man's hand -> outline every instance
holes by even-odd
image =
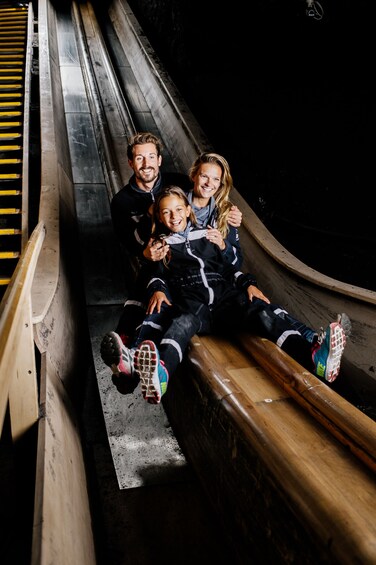
[[[149,260],[154,261],[159,261],[164,258],[167,254],[169,250],[169,246],[163,239],[159,239],[155,240],[156,239],[151,238],[143,252],[144,257]]]
[[[231,226],[236,227],[236,228],[240,226],[242,221],[242,213],[237,206],[233,205],[230,210],[230,211],[228,215],[228,222]]]

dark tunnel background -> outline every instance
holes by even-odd
[[[366,2],[333,1],[321,0],[308,5],[306,0],[277,1],[267,0],[221,7],[215,1],[131,0],[130,5],[150,42],[215,149],[229,160],[235,185],[280,242],[308,265],[332,277],[376,291],[376,276],[370,268],[375,259],[375,219],[374,198],[370,187],[373,176],[372,141],[375,122],[375,100],[372,73],[373,66],[372,15]]]

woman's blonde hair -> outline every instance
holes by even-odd
[[[222,171],[221,184],[214,197],[215,199],[217,210],[217,227],[224,239],[227,235],[229,230],[227,218],[232,205],[231,201],[229,199],[230,192],[233,187],[233,181],[228,162],[225,158],[218,154],[210,152],[204,152],[196,158],[189,171],[189,176],[193,183],[199,173],[201,165],[208,163],[218,165]]]

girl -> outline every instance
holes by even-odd
[[[273,305],[257,286],[255,278],[250,274],[243,273],[224,259],[223,253],[216,240],[218,236],[208,238],[209,229],[199,227],[187,195],[179,187],[171,186],[164,189],[156,198],[153,211],[154,228],[153,233],[157,239],[163,232],[169,234],[163,238],[169,248],[163,260],[149,265],[148,288],[150,298],[147,314],[159,312],[164,304],[173,307],[174,313],[171,324],[161,340],[159,347],[150,339],[143,340],[134,353],[133,367],[140,380],[143,396],[149,403],[159,403],[167,388],[168,380],[180,362],[190,339],[194,334],[239,332],[248,331],[270,339],[307,369],[330,382],[337,377],[346,340],[345,333],[340,320],[329,325],[326,331],[319,335],[299,321],[293,319],[279,306]],[[168,287],[171,299],[167,298]]]

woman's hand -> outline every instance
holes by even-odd
[[[248,296],[250,301],[252,302],[254,298],[258,298],[264,301],[269,304],[270,304],[270,300],[255,286],[254,285],[250,285],[247,289]]]
[[[240,226],[242,221],[242,213],[238,207],[234,205],[232,205],[227,219],[229,224],[234,227],[236,227],[236,228]]]
[[[163,259],[167,254],[169,250],[169,245],[162,239],[155,239],[151,238],[148,243],[147,247],[143,250],[143,254],[146,259],[153,261],[159,261]]]
[[[160,313],[163,302],[170,306],[172,305],[170,301],[167,298],[167,297],[164,292],[160,291],[156,291],[152,296],[149,301],[148,307],[146,313],[147,314],[151,314],[156,310],[157,313]]]
[[[226,245],[222,236],[218,229],[214,228],[210,226],[207,226],[207,232],[206,236],[208,240],[217,245],[223,251],[226,247]]]

